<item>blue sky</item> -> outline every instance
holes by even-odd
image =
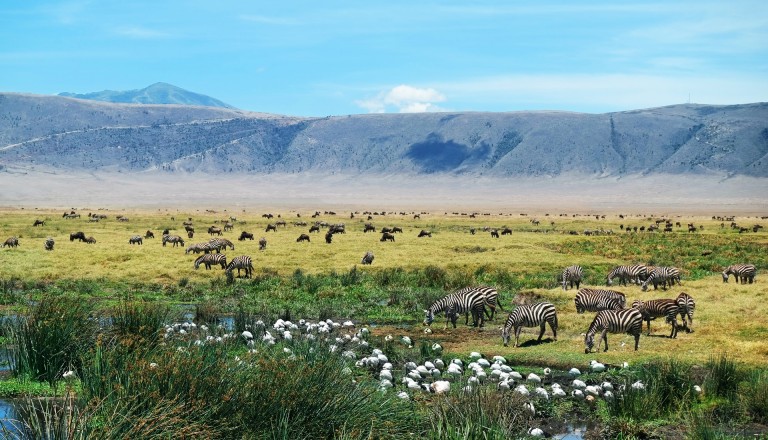
[[[0,91],[44,94],[138,89],[160,81],[217,98],[241,109],[301,116],[339,115],[378,112],[561,110],[597,113],[686,103],[725,104],[768,101],[768,1],[749,1],[527,1],[281,1],[218,0],[128,1],[95,0],[49,1],[5,1],[0,8]]]

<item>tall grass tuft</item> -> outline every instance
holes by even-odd
[[[97,321],[91,317],[92,308],[91,301],[72,296],[44,297],[37,305],[33,306],[28,316],[23,316],[18,319],[7,321],[11,338],[17,348],[13,354],[13,371],[14,375],[48,382],[51,386],[55,386],[64,372],[70,369],[77,371],[80,366],[81,355],[93,344],[98,326]]]
[[[755,369],[748,373],[745,380],[740,385],[739,402],[746,416],[754,422],[764,424],[768,423],[768,371]]]
[[[520,438],[526,434],[532,419],[532,415],[524,406],[525,398],[517,393],[511,392],[499,393],[484,388],[471,392],[452,393],[444,396],[438,396],[432,403],[429,409],[430,413],[430,439],[493,439]]]
[[[738,384],[740,380],[740,375],[735,361],[727,356],[727,354],[723,354],[717,359],[711,358],[707,364],[708,373],[705,379],[704,388],[707,394],[713,397],[721,397],[732,401],[738,390]]]
[[[168,323],[171,313],[171,309],[169,305],[161,302],[139,301],[124,301],[115,308],[113,312],[113,329],[118,336],[125,337],[136,337],[150,342],[155,340],[158,336],[164,324]]]

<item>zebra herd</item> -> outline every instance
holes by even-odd
[[[585,335],[585,354],[595,349],[595,336],[600,335],[597,339],[597,350],[605,342],[603,352],[608,350],[607,333],[627,333],[633,336],[635,341],[634,350],[638,349],[644,320],[650,336],[650,321],[662,317],[671,327],[670,338],[677,338],[678,326],[677,315],[681,316],[682,326],[687,332],[691,332],[696,301],[684,291],[674,299],[635,300],[630,308],[625,308],[627,304],[625,295],[617,291],[604,289],[580,288],[573,300],[577,313],[592,312],[596,313]],[[471,313],[474,327],[483,327],[486,319],[492,319],[497,306],[503,310],[498,300],[498,290],[487,286],[465,288],[451,293],[433,302],[425,312],[424,325],[430,326],[438,313],[445,313],[447,329],[449,321],[455,329],[459,314],[466,314],[466,325]],[[519,305],[510,312],[501,331],[503,345],[508,346],[513,333],[515,338],[514,348],[519,346],[519,338],[522,327],[541,327],[537,341],[541,342],[547,323],[553,333],[553,339],[557,341],[558,318],[555,306],[549,302],[539,302],[534,304]],[[672,285],[675,279],[679,284],[679,271],[669,271],[662,268],[653,268],[644,283],[661,283],[663,278]],[[584,272],[580,266],[574,265],[564,269],[562,273],[562,286],[565,291],[569,285],[578,287]],[[611,273],[625,280],[639,279],[642,266],[621,266]],[[728,267],[727,272],[743,279],[741,273],[754,274],[754,265],[750,273],[748,264]],[[747,267],[746,272],[740,272],[741,266]],[[654,272],[659,274],[657,278],[653,278]],[[729,275],[724,273],[724,282]]]

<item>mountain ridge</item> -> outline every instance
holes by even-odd
[[[166,104],[189,105],[216,107],[234,109],[236,108],[219,100],[209,96],[189,91],[165,82],[158,82],[141,89],[127,90],[123,91],[105,90],[98,92],[91,92],[80,94],[68,92],[59,93],[58,96],[89,100],[118,103],[151,104]]]
[[[347,115],[318,118],[276,115],[225,108],[176,105],[120,104],[52,96],[0,93],[0,168],[126,173],[152,171],[171,173],[246,174],[297,173],[403,175],[423,176],[442,175],[495,178],[556,176],[572,173],[596,177],[664,174],[768,177],[768,102],[723,106],[688,104],[597,114],[560,111],[464,112]]]

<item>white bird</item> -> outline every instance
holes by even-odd
[[[408,362],[406,362],[404,366],[405,370],[406,371],[416,370],[417,366],[414,362],[410,361]]]
[[[423,365],[419,365],[416,369],[416,371],[423,377],[427,377],[425,376],[429,375],[429,369]]]
[[[543,370],[543,374],[548,377],[549,376],[553,373],[552,372],[550,368],[544,368]]]
[[[552,395],[555,397],[565,397],[566,395],[565,391],[558,387],[557,388],[553,387],[552,391]]]
[[[76,375],[74,371],[73,370],[69,370],[65,372],[64,372],[62,376],[63,379],[67,381],[71,381],[71,380],[75,379]]]
[[[499,370],[492,370],[490,376],[490,380],[494,382],[499,382],[501,378],[502,372]]]
[[[595,396],[599,396],[600,392],[599,388],[595,386],[591,385],[589,385],[584,388],[584,392],[589,395]]]
[[[529,430],[529,435],[535,437],[544,437],[544,431],[539,428],[533,428]]]
[[[500,383],[499,381],[497,388],[500,390],[510,390],[511,388],[511,384],[507,381],[501,381]]]
[[[285,348],[284,346],[283,351],[286,354],[290,354],[288,355],[292,354],[292,352],[290,348],[286,347]]]
[[[586,383],[580,380],[576,379],[572,381],[572,387],[577,389],[582,390],[586,388]]]
[[[537,375],[533,373],[530,373],[527,377],[527,381],[535,383],[541,383],[541,378]]]
[[[430,389],[435,393],[438,394],[442,394],[448,392],[450,389],[450,382],[446,381],[436,381],[430,385]]]
[[[343,327],[354,327],[354,323],[351,321],[346,321],[343,323]]]
[[[391,363],[387,362],[382,365],[382,369],[388,370],[392,370],[393,369],[393,365]]]
[[[489,368],[491,365],[489,361],[487,359],[481,358],[476,361],[478,365],[482,367],[483,368]]]
[[[534,389],[534,394],[539,397],[547,400],[549,399],[549,395],[547,391],[543,388],[542,387],[538,387]]]
[[[342,357],[353,360],[356,359],[356,355],[353,351],[347,350],[349,351],[345,351],[342,353]]]
[[[392,382],[391,381],[386,379],[382,379],[380,382],[380,388],[392,388],[393,386]]]
[[[438,351],[438,352],[442,350],[442,346],[438,343],[434,343],[432,346],[432,350],[434,351]]]
[[[246,330],[241,333],[241,336],[247,340],[249,340],[253,339],[253,334],[249,331]]]
[[[452,363],[448,366],[447,372],[449,375],[454,376],[461,376],[463,373],[462,369],[458,364]]]
[[[461,359],[455,358],[451,360],[451,363],[456,364],[461,367],[463,367],[463,363]]]
[[[570,374],[573,378],[574,377],[581,375],[581,373],[579,369],[575,368],[571,368],[569,371],[569,376]]]
[[[439,369],[441,369],[441,370],[445,368],[445,364],[442,359],[440,359],[438,358],[433,361],[434,366]]]
[[[426,328],[425,328],[423,332],[426,334],[430,334],[432,333],[432,329],[428,327]]]
[[[632,388],[636,390],[644,390],[645,388],[645,384],[644,384],[639,380],[632,384]]]
[[[409,400],[409,396],[407,392],[403,391],[402,391],[397,394],[398,399],[399,398],[405,400]]]
[[[479,385],[480,382],[478,378],[473,376],[472,376],[468,378],[467,383],[471,385]]]
[[[697,395],[698,394],[702,394],[702,388],[698,385],[694,385],[694,387],[693,388]]]
[[[605,391],[613,391],[614,389],[613,385],[609,382],[606,381],[601,384],[601,388]]]
[[[425,361],[424,364],[424,365],[427,369],[431,370],[435,368],[435,364],[429,361]]]
[[[410,378],[406,378],[407,380],[406,384],[407,388],[412,389],[418,389],[420,390],[421,388],[418,382]]]
[[[475,371],[475,377],[481,382],[485,382],[486,378],[487,380],[487,375],[484,371],[480,370],[482,371]]]
[[[470,358],[474,360],[478,360],[478,359],[482,358],[482,355],[478,352],[471,352],[470,354]]]
[[[389,334],[385,336],[385,341],[388,342],[392,341],[395,338],[390,334]]]
[[[531,414],[535,416],[536,412],[534,404],[531,402],[528,402],[524,403],[524,406]]]
[[[497,355],[492,358],[493,362],[497,363],[506,364],[506,360],[503,356]]]
[[[408,377],[414,380],[419,381],[423,378],[422,377],[416,370],[413,370],[407,373],[407,377]]]
[[[595,362],[591,364],[591,368],[593,372],[601,372],[605,371],[606,368],[604,364],[597,362]]]
[[[412,347],[412,342],[411,338],[407,336],[403,336],[401,339],[401,342],[410,348]]]
[[[437,379],[441,377],[441,370],[440,370],[436,368],[430,371],[431,376],[435,379]]]
[[[607,400],[612,400],[614,397],[613,392],[608,390],[606,392],[605,390],[603,397]]]
[[[283,332],[283,339],[288,341],[292,340],[292,334],[288,331],[287,330]]]
[[[522,380],[522,376],[519,372],[513,371],[509,372],[509,374],[511,375],[509,376],[516,380]]]
[[[515,392],[516,392],[525,396],[528,396],[530,393],[527,388],[523,385],[520,385],[515,388]]]
[[[391,381],[394,379],[390,370],[381,370],[379,374],[379,378],[381,379],[385,379]]]
[[[577,389],[575,390],[573,390],[571,394],[572,394],[573,397],[578,399],[582,399],[584,398],[584,394],[581,390]]]

